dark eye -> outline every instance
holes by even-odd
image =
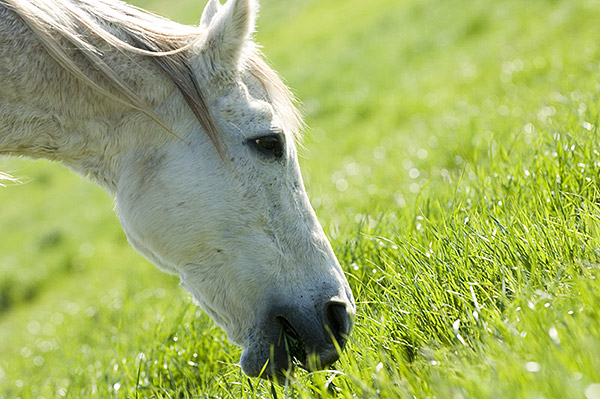
[[[272,134],[250,139],[248,141],[249,145],[255,150],[259,152],[264,155],[275,158],[282,158],[284,151],[284,144],[283,140],[281,136],[277,134]]]

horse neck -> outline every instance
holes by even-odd
[[[92,179],[112,192],[118,180],[120,156],[133,146],[152,145],[153,132],[161,132],[157,124],[139,111],[115,101],[93,90],[85,83],[76,78],[50,57],[33,33],[10,11],[0,5],[0,100],[0,155],[19,155],[60,161],[72,169]],[[104,55],[123,79],[136,91],[147,104],[158,108],[172,93],[175,87],[164,79],[152,61],[139,56],[126,56],[114,49],[103,48]],[[88,67],[85,72],[96,82],[103,82],[103,77]],[[86,67],[85,61],[79,58],[81,69]],[[135,136],[138,132],[143,134],[143,139]]]

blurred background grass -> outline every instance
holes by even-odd
[[[518,1],[350,0],[263,0],[256,37],[272,63],[299,96],[308,124],[301,163],[310,198],[341,259],[360,304],[355,337],[339,368],[349,376],[336,378],[337,396],[384,397],[600,397],[595,385],[599,383],[596,268],[598,262],[597,183],[600,2],[547,0]],[[106,193],[56,164],[10,159],[0,161],[0,169],[25,181],[0,190],[0,397],[189,397],[252,397],[271,396],[267,385],[245,381],[236,365],[240,353],[201,311],[194,308],[173,277],[162,274],[129,247],[112,210],[112,201]],[[148,0],[134,3],[188,24],[199,20],[203,2]],[[324,373],[297,388],[296,395],[315,396],[330,377]]]

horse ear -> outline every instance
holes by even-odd
[[[200,24],[201,27],[208,28],[213,18],[221,7],[219,0],[209,0],[204,9],[201,17]]]
[[[217,0],[211,0],[205,9],[206,19],[210,19],[206,42],[208,53],[212,58],[213,65],[231,70],[235,70],[241,53],[245,45],[248,41],[255,27],[255,18],[258,8],[256,1],[252,0],[230,0],[223,6],[219,5]],[[209,16],[213,13],[212,17]]]

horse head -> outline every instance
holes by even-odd
[[[178,137],[151,148],[142,147],[126,156],[116,190],[117,207],[122,224],[132,245],[164,270],[180,275],[182,285],[227,334],[229,339],[243,347],[241,366],[246,375],[281,378],[295,360],[310,369],[325,367],[337,360],[352,328],[355,303],[345,276],[309,202],[300,173],[296,148],[298,119],[282,83],[257,54],[257,47],[251,40],[257,6],[252,0],[230,0],[224,5],[210,0],[200,21],[205,33],[190,50],[192,66],[205,97],[209,115],[219,137],[211,138],[189,109],[181,106],[181,94],[168,99],[161,113],[169,115]]]

